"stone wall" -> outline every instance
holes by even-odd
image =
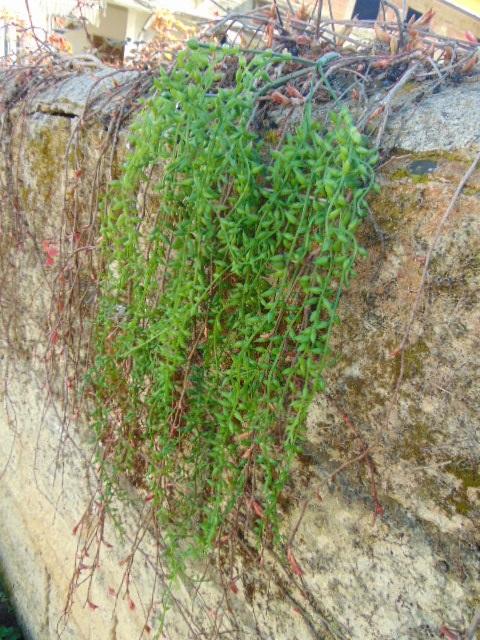
[[[174,640],[201,637],[283,640],[311,638],[339,638],[361,640],[404,640],[438,638],[442,625],[462,632],[480,604],[479,576],[480,454],[479,412],[480,324],[479,303],[480,169],[473,174],[443,232],[433,258],[405,357],[401,383],[396,394],[401,361],[395,355],[410,313],[430,242],[458,183],[478,149],[480,137],[480,85],[447,88],[392,117],[386,144],[396,150],[381,171],[382,193],[372,201],[373,221],[366,222],[362,239],[370,254],[359,266],[359,275],[341,305],[342,324],[334,335],[337,362],[327,375],[328,393],[311,408],[307,441],[283,504],[285,533],[291,532],[303,514],[293,545],[304,576],[299,580],[267,552],[261,564],[247,553],[235,561],[236,591],[226,597],[211,568],[207,584],[178,584],[176,605],[168,614],[165,637]],[[93,482],[88,431],[77,415],[66,429],[59,398],[67,389],[48,382],[46,371],[54,354],[62,362],[62,342],[51,339],[52,314],[66,312],[52,305],[52,292],[59,276],[54,257],[49,265],[48,250],[62,236],[66,210],[77,215],[80,226],[90,221],[92,184],[108,126],[101,118],[87,125],[74,152],[70,141],[93,91],[103,91],[93,76],[81,76],[56,85],[3,119],[0,305],[3,331],[0,347],[2,405],[0,411],[0,564],[29,638],[40,640],[61,637],[77,640],[132,640],[141,636],[154,583],[153,542],[146,534],[134,566],[131,592],[135,609],[124,599],[111,597],[121,582],[137,512],[123,514],[130,523],[123,544],[108,523],[103,537],[114,546],[104,551],[89,595],[86,582],[76,594],[70,617],[62,619],[79,537],[72,533],[89,503]],[[154,601],[161,600],[162,588],[157,585]],[[72,305],[73,326],[80,309]],[[88,294],[74,304],[88,304]],[[120,155],[126,143],[120,134]]]

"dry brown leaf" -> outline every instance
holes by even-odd
[[[268,49],[272,48],[273,42],[274,29],[274,25],[272,23],[268,24],[265,30],[266,40],[266,46]]]
[[[375,22],[374,29],[377,41],[382,42],[386,44],[390,44],[390,38],[389,34],[376,23]]]
[[[307,21],[310,16],[310,12],[307,9],[303,1],[302,4],[295,14],[295,17],[299,20],[303,21]]]
[[[368,120],[368,122],[382,114],[386,106],[382,105],[381,106],[374,110],[372,114],[370,116]]]
[[[465,34],[464,34],[467,41],[475,45],[479,43],[479,41],[477,37],[471,32],[470,31],[466,31]]]
[[[429,10],[422,15],[419,19],[414,22],[415,27],[424,27],[429,24],[435,15],[435,13],[431,7]]]
[[[252,435],[252,432],[246,432],[236,436],[235,439],[237,442],[241,442],[250,439]]]
[[[243,454],[242,453],[241,459],[245,459],[250,458],[253,453],[255,445],[251,445],[251,446],[247,448]]]
[[[383,59],[378,60],[372,64],[372,67],[378,69],[385,69],[391,66],[392,62],[391,60],[387,58],[383,58]]]
[[[304,572],[303,571],[299,565],[290,547],[288,547],[287,552],[287,558],[289,562],[291,568],[294,574],[300,577],[303,576]]]
[[[306,46],[310,45],[312,39],[305,35],[299,35],[296,39],[296,44],[300,46]]]
[[[264,513],[263,509],[258,501],[254,499],[250,499],[250,506],[252,510],[258,517],[263,519],[264,517]]]
[[[407,26],[407,31],[410,36],[414,38],[417,37],[418,37],[418,31],[414,28],[416,25],[408,23]]]
[[[304,97],[297,88],[290,84],[287,84],[286,89],[288,96],[294,98],[298,98],[302,100],[304,99]]]
[[[392,35],[390,39],[390,52],[392,55],[396,55],[398,51],[399,41],[397,36],[393,35]]]
[[[270,94],[269,98],[276,104],[287,105],[291,104],[290,103],[289,99],[278,91],[275,91]]]
[[[444,60],[447,62],[453,59],[453,48],[450,46],[446,46],[444,52]]]
[[[473,56],[468,62],[464,64],[462,68],[462,72],[466,74],[471,72],[477,64],[478,60],[477,56]]]
[[[420,48],[421,43],[417,32],[414,32],[414,33],[411,37],[410,41],[406,44],[405,50],[410,52]]]

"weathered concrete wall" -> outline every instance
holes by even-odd
[[[342,323],[334,334],[337,363],[328,374],[328,394],[312,406],[307,442],[285,502],[285,532],[291,531],[303,509],[305,513],[295,538],[295,554],[305,574],[300,582],[267,554],[263,566],[246,554],[235,562],[238,593],[229,595],[229,608],[214,576],[198,593],[187,583],[178,586],[179,607],[169,615],[165,638],[176,640],[213,635],[217,622],[223,637],[249,639],[351,638],[361,640],[402,640],[436,638],[442,626],[464,630],[480,602],[479,577],[480,454],[479,419],[480,314],[479,309],[480,170],[475,172],[442,234],[425,287],[425,295],[414,324],[398,398],[394,397],[400,359],[391,355],[400,342],[420,280],[425,256],[435,228],[478,146],[480,123],[470,105],[480,104],[480,89],[473,85],[448,89],[393,118],[388,139],[398,146],[398,155],[382,168],[382,194],[371,204],[381,235],[368,222],[362,234],[370,255],[359,266],[359,275],[341,306]],[[91,181],[105,134],[105,122],[91,123],[77,150],[84,168],[79,174],[72,156],[70,170],[65,171],[65,153],[93,80],[84,77],[37,97],[23,113],[13,113],[12,156],[3,154],[0,299],[3,330],[0,347],[2,406],[0,416],[0,563],[27,631],[37,640],[61,637],[79,640],[131,640],[140,636],[154,580],[152,540],[146,537],[133,572],[132,593],[135,611],[121,598],[115,607],[109,592],[120,584],[129,540],[122,546],[108,523],[104,538],[114,545],[104,553],[89,599],[99,608],[85,606],[87,583],[78,591],[70,618],[61,621],[78,540],[72,533],[88,503],[92,482],[88,433],[79,419],[66,430],[56,397],[63,389],[48,387],[44,368],[53,348],[61,356],[62,343],[48,343],[47,319],[63,311],[52,306],[51,289],[59,274],[55,264],[47,266],[43,241],[54,244],[62,235],[65,209],[88,224]],[[368,465],[357,459],[367,445],[376,466],[375,482],[384,514],[374,518]],[[332,473],[349,460],[350,464],[332,480]],[[13,179],[17,197],[13,201],[8,192]],[[425,121],[443,122],[442,128],[425,126]],[[11,234],[12,211],[19,228]],[[444,114],[457,113],[462,126]]]

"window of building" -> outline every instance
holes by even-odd
[[[420,12],[409,7],[408,7],[406,19],[407,23],[413,16],[415,19],[415,20],[419,19],[423,14]]]
[[[380,5],[380,0],[356,0],[355,7],[353,11],[353,17],[363,20],[376,20],[378,16]]]
[[[99,35],[92,35],[91,39],[96,51],[95,52],[98,57],[103,61],[107,63],[114,64],[122,63],[124,55],[124,42],[120,43],[114,42],[110,39]]]
[[[0,18],[0,58],[3,57],[8,58],[13,56],[17,53],[18,45],[18,35],[16,25]]]

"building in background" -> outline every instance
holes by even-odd
[[[31,33],[30,24],[35,25],[35,32],[41,40],[49,39],[52,44],[61,44],[65,50],[77,54],[87,51],[94,52],[106,62],[117,63],[129,58],[135,50],[154,39],[170,37],[184,28],[223,14],[222,10],[244,12],[260,6],[271,6],[270,0],[29,0],[28,7],[24,0],[0,0],[0,55],[14,56]],[[405,11],[407,20],[412,16],[419,17],[432,7],[435,14],[430,27],[437,33],[448,36],[463,38],[466,30],[480,38],[480,0],[390,0],[398,6],[400,12]],[[331,8],[335,19],[342,20],[354,17],[365,20],[384,19],[396,19],[392,9],[384,11],[380,0],[323,0],[323,18],[329,18]],[[296,9],[302,5],[301,0],[276,0],[285,13],[289,5]],[[313,8],[314,0],[304,2],[308,12]]]
[[[146,0],[115,0],[105,3],[99,13],[98,20],[94,24],[80,20],[65,21],[61,15],[56,18],[54,28],[56,33],[61,34],[72,46],[73,53],[79,53],[89,50],[94,50],[100,58],[111,63],[118,62],[124,59],[136,45],[140,41],[147,41],[153,38],[155,34],[148,28],[148,24],[155,11],[155,6]]]
[[[55,31],[55,21],[58,16],[71,16],[85,24],[95,26],[99,24],[100,16],[106,7],[106,0],[28,0],[0,0],[0,56],[14,56],[35,36],[45,42]]]
[[[431,8],[435,14],[430,24],[431,29],[438,34],[463,39],[466,30],[480,38],[480,0],[390,0],[390,3],[396,5],[401,13],[405,10],[405,18],[407,22],[412,17],[419,18]],[[337,19],[348,19],[355,16],[363,20],[375,20],[384,18],[384,12],[382,8],[381,0],[332,0],[333,11]],[[388,20],[396,20],[394,11],[386,7],[385,15]]]
[[[402,11],[404,3],[407,12],[406,18],[407,20],[412,16],[420,17],[431,8],[435,14],[430,24],[431,30],[438,34],[457,38],[461,39],[465,39],[465,32],[469,31],[480,38],[480,0],[406,0],[405,3],[401,0],[392,0],[395,5]],[[390,19],[394,19],[393,11],[388,10],[388,15]],[[370,0],[355,0],[359,3]],[[380,6],[380,0],[377,0],[377,5]]]

